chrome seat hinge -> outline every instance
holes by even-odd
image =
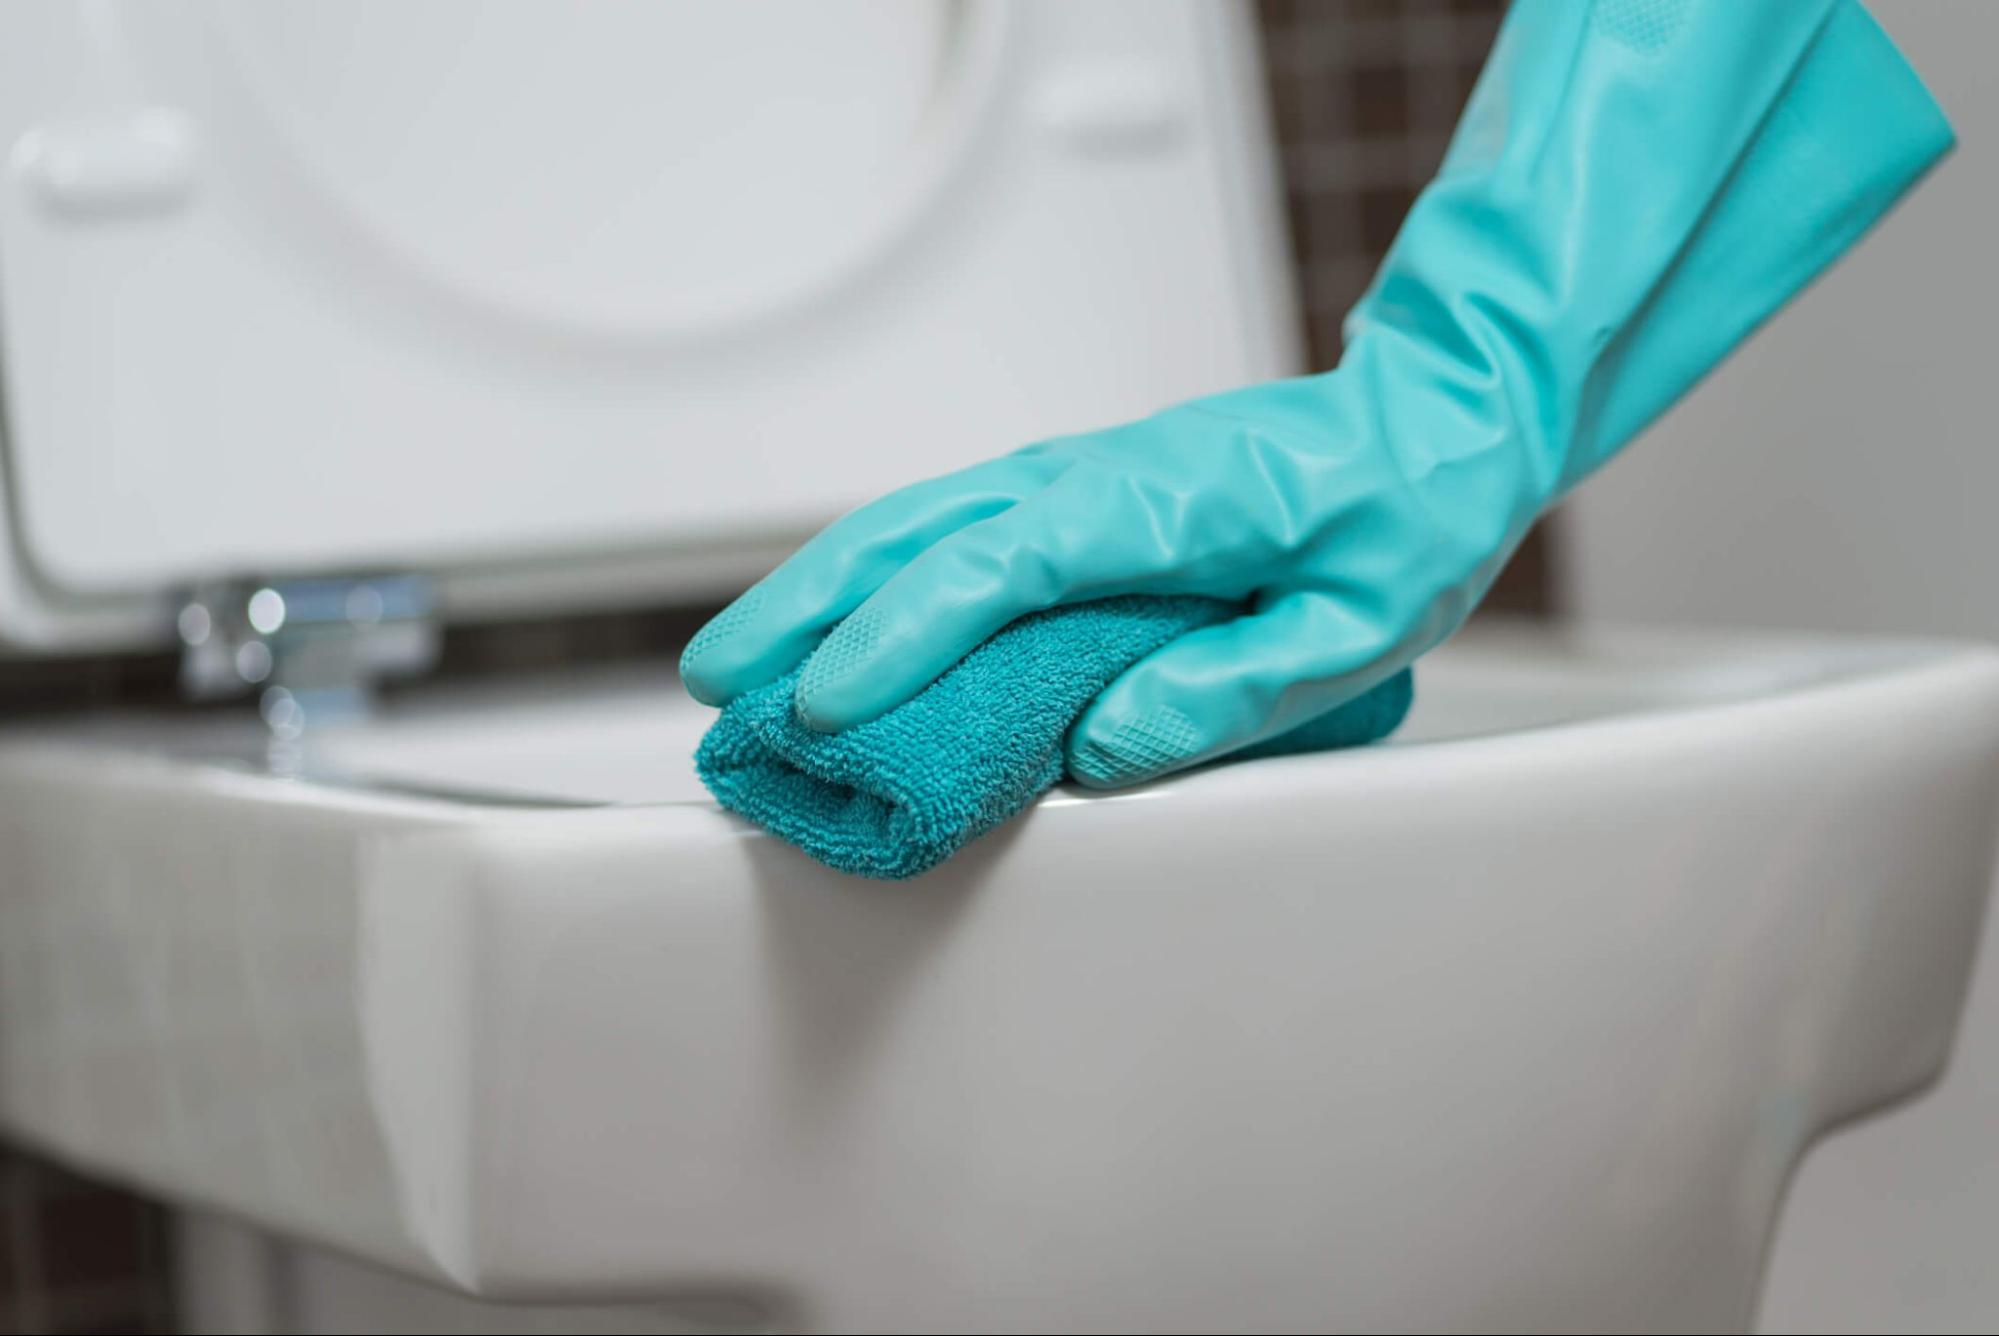
[[[329,578],[215,581],[195,588],[186,597],[178,613],[181,689],[191,699],[208,700],[257,694],[264,719],[278,738],[296,737],[306,727],[366,715],[378,681],[422,673],[435,664],[441,639],[432,584],[426,577],[398,574]]]

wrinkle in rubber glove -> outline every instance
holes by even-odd
[[[817,733],[798,720],[793,702],[797,672],[733,702],[714,723],[696,753],[697,771],[719,802],[839,871],[887,880],[916,876],[1028,806],[1064,776],[1064,736],[1091,700],[1126,667],[1180,635],[1223,620],[1238,611],[1231,603],[1198,597],[1126,597],[1073,605],[1025,617],[999,633],[908,703],[880,718],[838,734]],[[1259,756],[1356,745],[1383,738],[1401,722],[1412,700],[1411,675],[1405,671],[1345,706],[1258,747]],[[1170,714],[1146,725],[1165,734],[1176,728]],[[1158,743],[1170,754],[1178,739]],[[1145,740],[1126,740],[1142,752]]]

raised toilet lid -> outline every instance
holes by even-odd
[[[165,642],[173,591],[202,580],[382,569],[442,572],[452,615],[715,595],[739,584],[819,523],[881,490],[1046,435],[1135,415],[1181,396],[1290,370],[1292,320],[1251,40],[1234,7],[913,0],[755,0],[731,5],[432,0],[330,6],[285,0],[40,0],[0,7],[0,382],[5,402],[0,641],[54,648]]]

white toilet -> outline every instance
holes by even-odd
[[[426,667],[442,621],[715,598],[832,513],[910,476],[1296,364],[1266,130],[1245,14],[1213,3],[296,4],[48,2],[0,7],[1,639],[20,655],[181,646],[190,692],[245,695],[240,709],[62,720],[0,732],[0,1131],[179,1207],[188,1324],[196,1330],[888,1330],[1737,1329],[1749,1322],[1786,1175],[1819,1133],[1933,1081],[1947,1060],[1990,882],[1999,791],[1999,654],[1909,641],[1482,628],[1423,662],[1411,724],[1381,748],[1212,769],[1117,796],[1061,793],[920,882],[885,886],[835,876],[706,802],[688,760],[705,720],[661,667],[492,686],[416,686],[365,712],[370,682]]]

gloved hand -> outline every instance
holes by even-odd
[[[1184,636],[1125,672],[1071,730],[1068,767],[1086,785],[1120,786],[1237,750],[1335,708],[1410,662],[1461,623],[1540,510],[1637,432],[1867,228],[1951,145],[1948,125],[1892,46],[1852,0],[1515,0],[1439,176],[1422,195],[1348,327],[1348,351],[1337,371],[1196,400],[1131,424],[1052,441],[894,493],[836,522],[714,620],[689,646],[681,670],[695,697],[719,705],[807,660],[795,704],[808,725],[832,732],[870,719],[905,701],[1010,620],[1041,607],[1123,593],[1200,593],[1243,601],[1240,618]]]

